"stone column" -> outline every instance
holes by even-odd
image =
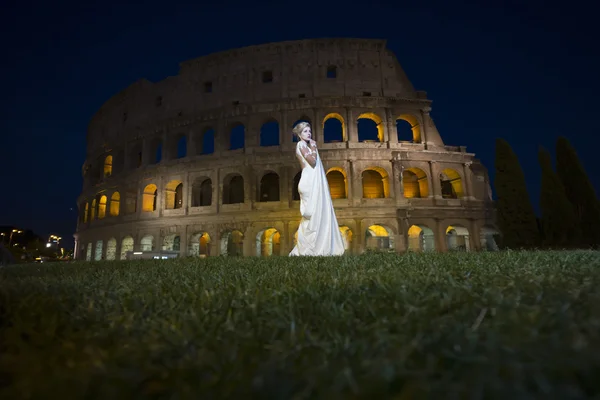
[[[471,251],[480,251],[481,249],[481,237],[476,220],[471,220],[469,226],[469,236]]]
[[[389,161],[392,163],[392,169],[393,191],[395,199],[398,200],[403,199],[404,195],[403,193],[402,176],[402,169],[400,163],[396,160],[393,159]]]
[[[362,176],[357,163],[355,159],[349,159],[350,169],[351,193],[349,193],[350,197],[350,201],[353,206],[359,206],[362,200]]]
[[[445,228],[444,224],[438,219],[435,219],[435,225],[434,229],[435,235],[436,250],[439,252],[447,252],[447,244]]]
[[[430,160],[429,163],[431,179],[430,180],[430,198],[432,192],[435,199],[442,199],[441,191],[441,187],[439,175],[439,168],[437,162],[434,160]]]
[[[394,116],[391,109],[386,107],[385,112],[386,130],[387,132],[388,142],[393,144],[398,143],[398,138],[396,126]]]
[[[313,116],[314,120],[312,124],[313,128],[313,131],[316,131],[315,135],[318,148],[324,144],[324,125],[322,121],[324,117],[319,109],[315,108],[313,111]]]
[[[427,149],[427,130],[431,107],[426,107],[421,110],[421,119],[422,121],[420,125],[421,142],[425,144],[425,148]]]
[[[363,227],[362,220],[358,218],[355,219],[356,231],[353,236],[352,245],[353,249],[353,253],[357,255],[364,253],[365,242],[364,244],[365,236],[365,227]]]
[[[351,108],[346,108],[346,124],[347,128],[348,136],[346,140],[350,142],[358,143],[358,132],[357,125],[356,121],[354,117],[354,114]]]
[[[472,184],[472,180],[473,176],[471,169],[472,162],[469,162],[471,161],[463,163],[464,189],[463,197],[464,197],[470,200],[473,200]]]

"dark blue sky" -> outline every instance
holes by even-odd
[[[53,232],[71,238],[76,222],[76,199],[81,189],[81,167],[84,160],[86,127],[91,117],[108,98],[141,77],[156,81],[178,73],[179,62],[218,51],[260,43],[318,37],[361,37],[386,39],[417,90],[425,90],[433,101],[433,117],[446,145],[465,145],[483,161],[493,175],[495,137],[506,138],[518,154],[527,177],[530,194],[537,210],[540,171],[537,161],[538,144],[549,148],[553,154],[558,135],[570,137],[597,189],[600,182],[597,152],[599,131],[595,117],[600,109],[600,60],[594,37],[600,36],[593,2],[551,3],[539,0],[492,2],[492,6],[477,5],[488,2],[429,1],[366,3],[345,2],[345,6],[324,2],[222,2],[209,6],[148,2],[142,6],[106,1],[97,3],[75,2],[42,2],[34,0],[1,6],[2,90],[0,159],[3,171],[0,201],[0,225],[10,224],[46,235]]]

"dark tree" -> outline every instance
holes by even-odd
[[[497,138],[496,143],[495,168],[496,172],[495,185],[497,196],[497,222],[502,235],[502,247],[511,248],[533,248],[539,244],[540,235],[534,211],[527,191],[524,174],[517,157],[508,142],[503,139]]]
[[[540,195],[541,225],[543,236],[543,242],[546,246],[562,248],[576,246],[579,240],[578,223],[574,208],[566,196],[565,189],[558,175],[553,169],[551,157],[550,153],[545,149],[540,147],[538,154],[538,158],[541,169],[541,191]]]
[[[564,186],[566,195],[574,208],[581,234],[580,244],[586,246],[590,246],[597,247],[600,243],[600,209],[598,199],[594,189],[574,149],[567,138],[563,137],[559,137],[556,144],[557,172]]]

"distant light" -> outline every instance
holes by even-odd
[[[47,248],[51,247],[51,243],[47,243],[46,246]]]
[[[134,255],[139,255],[143,254],[143,252],[133,252]]]

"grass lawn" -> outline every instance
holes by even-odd
[[[301,399],[468,398],[472,399],[585,398],[600,394],[600,252],[519,252],[427,254],[374,254],[336,258],[223,258],[29,265],[0,268],[0,398],[71,399],[203,399],[226,398]]]

